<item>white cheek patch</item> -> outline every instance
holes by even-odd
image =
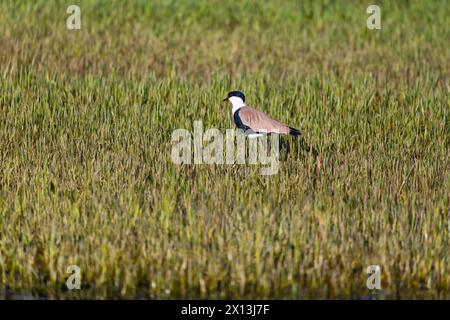
[[[239,97],[233,96],[234,97],[230,97],[229,100],[232,104],[232,113],[235,114],[233,113],[242,107],[246,105],[245,104],[243,100]]]

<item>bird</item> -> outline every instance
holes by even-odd
[[[302,135],[300,131],[281,122],[273,119],[270,116],[263,112],[246,105],[244,92],[238,91],[230,91],[227,96],[223,101],[229,101],[232,105],[232,113],[234,122],[237,128],[242,130],[247,134],[249,138],[256,138],[268,133],[275,133],[283,135],[291,135],[295,137]]]

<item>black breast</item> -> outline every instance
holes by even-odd
[[[240,109],[239,109],[235,111],[233,115],[233,119],[235,123],[237,128],[246,131],[250,129],[252,129],[244,124],[239,116]]]

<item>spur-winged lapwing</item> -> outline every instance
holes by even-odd
[[[248,134],[250,138],[261,136],[267,133],[276,133],[280,134],[298,136],[300,135],[300,131],[278,121],[273,119],[265,113],[250,107],[245,104],[245,95],[240,91],[231,91],[223,101],[230,101],[232,105],[232,109],[233,119],[238,129],[242,129]]]

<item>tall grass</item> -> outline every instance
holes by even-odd
[[[365,269],[370,265],[382,266],[382,295],[387,298],[450,298],[450,96],[449,1],[380,1],[383,29],[374,31],[366,29],[366,2],[329,1],[148,1],[80,1],[83,29],[75,31],[65,29],[67,1],[6,1],[0,2],[0,204],[0,297],[99,298],[358,298],[368,296]],[[192,129],[194,120],[202,120],[205,127],[233,128],[230,107],[220,102],[228,90],[242,89],[249,103],[302,130],[306,141],[320,151],[324,165],[317,171],[312,157],[292,154],[283,159],[278,175],[263,178],[255,166],[200,165],[178,166],[171,162],[171,132],[178,128]],[[77,264],[82,270],[82,290],[70,292],[65,286],[67,266]]]

